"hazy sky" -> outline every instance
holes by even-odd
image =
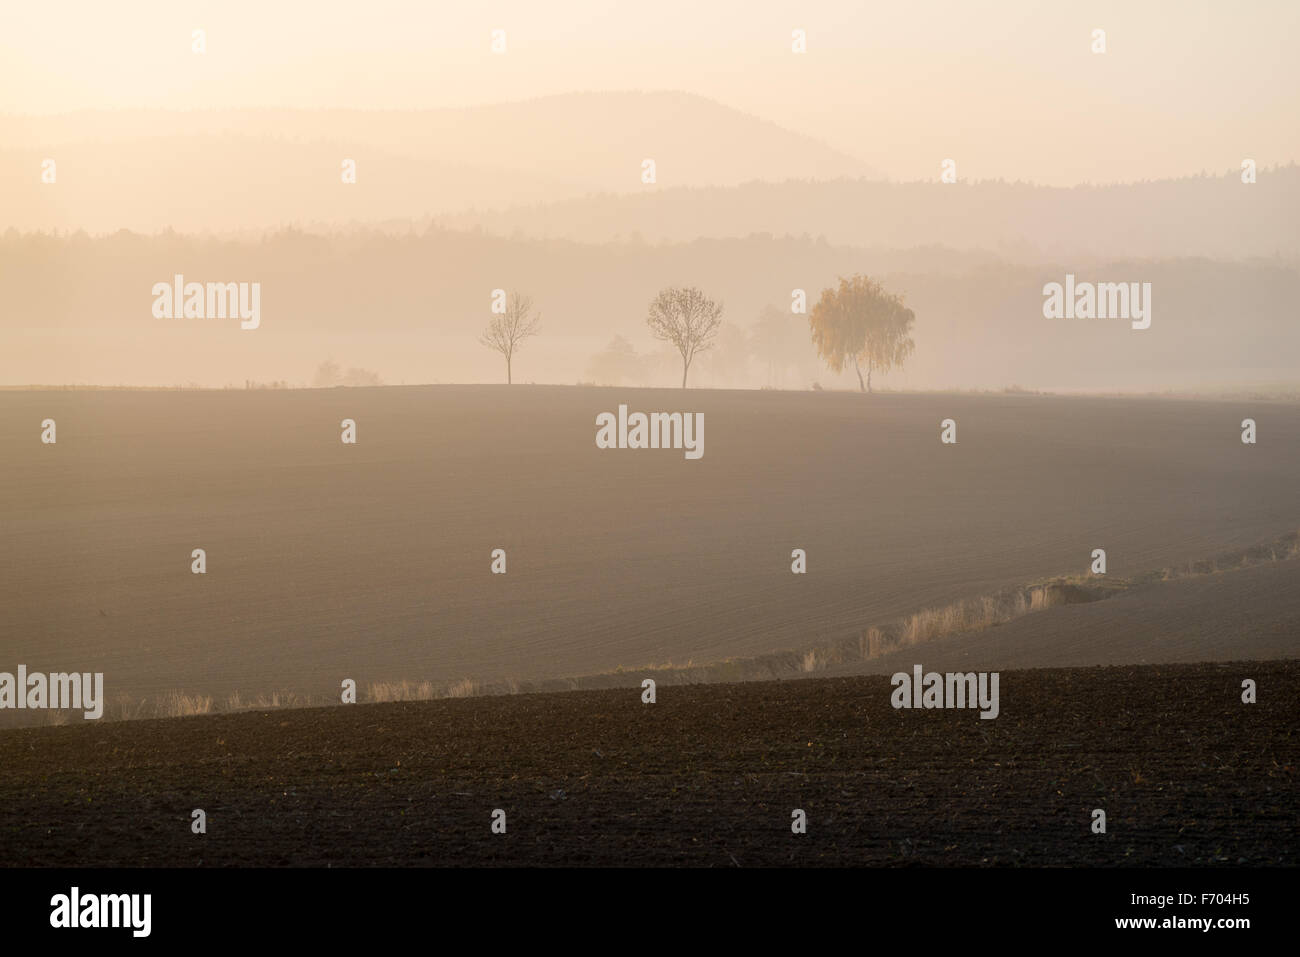
[[[1055,184],[1143,179],[1236,168],[1245,156],[1265,166],[1300,158],[1300,71],[1293,45],[1300,29],[1300,4],[1291,0],[1067,2],[732,2],[525,0],[484,3],[368,1],[359,3],[153,0],[43,2],[0,5],[0,112],[41,114],[87,108],[159,107],[172,109],[265,106],[392,108],[456,107],[582,90],[679,89],[695,92],[822,139],[898,179],[934,178],[943,159],[954,158],[961,178],[1003,177]],[[791,30],[806,29],[808,53],[791,54]],[[505,55],[489,52],[493,28],[507,30]],[[191,53],[191,30],[206,30],[207,54]],[[1091,53],[1093,29],[1105,29],[1107,53]]]

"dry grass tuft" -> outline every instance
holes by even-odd
[[[155,710],[155,717],[180,717],[212,713],[213,700],[211,696],[193,694],[177,691],[173,691],[165,694],[160,697]]]
[[[367,701],[382,702],[429,700],[437,697],[432,682],[403,680],[398,682],[373,682],[368,685]]]
[[[463,678],[448,687],[446,694],[447,697],[454,698],[472,697],[480,693],[481,687],[479,682],[470,678]]]

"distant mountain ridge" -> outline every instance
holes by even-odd
[[[1223,259],[1300,255],[1300,165],[1261,170],[1256,184],[1244,184],[1237,173],[1138,183],[1064,188],[998,181],[946,184],[935,182],[894,183],[853,179],[825,182],[748,183],[725,188],[672,188],[649,194],[587,196],[547,205],[521,205],[505,210],[475,211],[439,218],[440,225],[460,229],[480,228],[496,234],[600,242],[635,236],[649,242],[686,242],[702,237],[741,237],[758,234],[824,237],[831,244],[901,249],[930,245],[969,250],[989,250],[1018,261],[1039,261],[1063,256],[1116,257],[1204,256]]]
[[[816,140],[700,96],[675,92],[569,94],[473,108],[402,111],[268,109],[185,111],[138,110],[78,112],[47,117],[0,116],[0,182],[7,200],[0,214],[0,228],[43,229],[217,231],[309,221],[364,222],[569,199],[593,193],[645,192],[675,186],[730,186],[754,180],[831,179],[877,175],[870,167]],[[48,158],[58,163],[57,185],[40,183],[41,162]],[[339,177],[344,158],[357,161],[356,184],[345,186]],[[642,163],[649,158],[655,162],[656,183],[642,183]]]

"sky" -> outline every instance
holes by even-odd
[[[1300,3],[1286,2],[956,2],[610,2],[311,2],[136,0],[45,3],[0,5],[0,112],[39,115],[86,109],[260,107],[400,109],[472,106],[575,91],[686,90],[820,139],[898,180],[934,179],[944,159],[953,159],[962,179],[1000,178],[1056,185],[1130,181],[1234,170],[1245,156],[1266,167],[1300,158],[1300,66],[1291,45],[1300,31]],[[807,53],[791,53],[793,30],[806,31]],[[505,30],[505,53],[491,52],[492,30]],[[191,50],[194,29],[206,31],[206,53]],[[1106,53],[1091,52],[1097,29],[1105,31]]]

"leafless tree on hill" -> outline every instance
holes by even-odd
[[[540,314],[533,314],[531,297],[517,293],[511,293],[503,313],[494,315],[480,340],[482,344],[502,354],[507,364],[507,383],[512,384],[512,359],[525,338],[539,334]]]
[[[710,348],[721,324],[722,305],[710,299],[696,287],[668,288],[661,291],[651,303],[647,322],[655,338],[672,343],[681,355],[683,366],[682,388],[686,387],[690,365],[697,354]]]

